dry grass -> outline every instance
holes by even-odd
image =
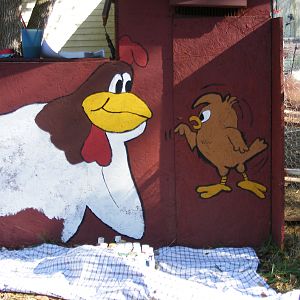
[[[293,225],[287,225],[285,229],[285,236],[284,245],[282,249],[279,248],[270,242],[265,245],[257,251],[261,263],[258,272],[264,278],[269,285],[278,292],[284,293],[296,289],[300,288],[300,224]]]
[[[280,249],[270,242],[266,243],[262,248],[257,251],[261,263],[258,271],[272,288],[279,292],[283,293],[300,288],[300,222],[289,222],[285,227],[285,236],[283,248]],[[285,220],[300,220],[300,191],[299,189],[300,185],[296,183],[288,183],[285,188]]]
[[[285,219],[288,220],[296,220],[296,219],[300,220],[300,184],[290,184],[286,186],[285,191]]]

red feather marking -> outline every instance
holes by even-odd
[[[93,125],[92,126],[90,132],[87,138],[84,143],[81,153],[82,156],[86,162],[90,163],[95,161],[96,162],[101,166],[107,166],[111,163],[112,157],[112,153],[108,138],[107,138],[106,132]]]

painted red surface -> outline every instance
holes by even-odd
[[[284,117],[283,106],[282,104],[284,100],[283,87],[283,70],[283,45],[282,40],[283,36],[282,27],[282,18],[272,19],[272,236],[278,245],[282,245],[284,232]]]
[[[31,62],[13,61],[7,62],[0,62],[0,78],[1,82],[0,89],[1,98],[0,105],[0,109],[1,113],[12,111],[23,105],[29,104],[35,101],[46,102],[71,93],[95,70],[100,63],[104,63],[105,59],[100,62],[91,60],[55,62],[39,61]]]
[[[249,144],[259,137],[264,138],[269,146],[271,142],[271,85],[270,81],[271,71],[271,25],[268,19],[242,19],[201,18],[203,19],[175,19],[174,26],[174,98],[175,113],[174,126],[181,122],[187,122],[189,116],[193,113],[191,106],[195,99],[202,94],[216,91],[225,95],[229,93],[239,99],[240,104],[237,108],[239,126]],[[220,182],[220,177],[215,167],[189,150],[184,139],[176,136],[175,143],[177,218],[178,222],[177,235],[178,244],[201,246],[258,244],[269,237],[271,217],[271,151],[270,147],[246,164],[248,177],[267,186],[267,194],[266,199],[260,199],[249,192],[237,188],[235,184],[243,178],[233,170],[228,174],[228,184],[233,188],[232,192],[224,193],[210,199],[201,199],[195,191],[196,187]],[[196,37],[193,28],[199,28]],[[221,151],[224,149],[212,149],[212,151]]]
[[[168,1],[155,0],[151,1],[118,1],[117,9],[118,21],[118,33],[120,37],[129,35],[132,41],[137,42],[148,51],[149,60],[146,69],[133,64],[135,75],[134,91],[147,102],[153,113],[153,117],[147,124],[146,132],[137,140],[131,142],[128,148],[134,160],[130,161],[133,176],[138,184],[138,188],[143,201],[145,222],[146,226],[143,242],[155,245],[171,245],[176,239],[176,217],[175,184],[174,179],[175,169],[173,151],[174,153],[173,126],[173,105],[172,94],[173,90],[172,57],[172,20]],[[120,56],[126,50],[120,44]],[[138,142],[143,143],[143,147],[138,147]]]
[[[276,189],[277,204],[273,204],[272,161],[277,159],[282,160],[281,156],[272,158],[272,131],[278,128],[280,121],[272,123],[271,114],[271,98],[278,94],[278,90],[272,90],[272,71],[276,77],[280,70],[272,70],[271,49],[279,44],[272,44],[272,30],[270,16],[270,2],[265,0],[247,0],[247,10],[243,12],[243,16],[222,18],[186,18],[173,16],[172,11],[167,2],[158,0],[143,2],[133,0],[125,3],[119,0],[118,13],[119,36],[128,34],[134,40],[139,41],[149,52],[149,63],[145,71],[136,68],[136,89],[151,101],[156,100],[152,105],[155,120],[148,127],[152,143],[149,147],[149,165],[155,166],[153,170],[159,179],[151,182],[152,197],[146,193],[144,197],[146,221],[152,219],[152,223],[147,223],[145,239],[195,246],[242,245],[259,245],[268,238],[271,232],[278,242],[282,237],[281,226],[283,219],[281,207],[283,203],[282,190]],[[194,189],[198,184],[215,183],[219,178],[215,168],[190,151],[185,140],[173,135],[173,130],[178,123],[189,120],[192,102],[204,91],[230,93],[240,99],[241,108],[238,112],[239,120],[239,127],[249,142],[258,137],[264,138],[268,144],[268,149],[247,163],[249,177],[267,186],[266,199],[261,199],[250,193],[235,186],[240,176],[234,171],[230,172],[229,183],[233,188],[232,192],[208,200],[200,199]],[[204,86],[216,84],[204,90]],[[142,173],[137,167],[136,174]],[[281,172],[276,180],[281,180]],[[174,183],[171,181],[175,173]],[[276,103],[278,109],[280,102]]]
[[[277,241],[281,241],[283,220],[282,209],[282,153],[274,145],[282,144],[282,139],[277,137],[275,132],[282,129],[280,115],[280,67],[278,46],[281,41],[277,23],[271,26],[269,0],[249,0],[247,9],[243,16],[220,18],[182,18],[174,16],[168,0],[155,0],[149,1],[131,0],[117,2],[117,34],[119,38],[128,36],[127,43],[119,43],[120,58],[127,57],[131,60],[135,75],[134,92],[145,100],[153,112],[153,118],[148,122],[146,131],[139,139],[131,141],[128,147],[131,170],[142,200],[146,227],[142,242],[151,244],[156,247],[173,244],[182,244],[190,246],[257,245],[268,239],[270,232]],[[204,91],[230,93],[240,99],[241,108],[238,112],[239,125],[247,140],[252,141],[259,136],[265,138],[269,148],[247,164],[249,177],[265,184],[268,189],[266,199],[260,199],[251,193],[234,187],[240,176],[233,170],[229,176],[229,182],[233,189],[231,193],[225,193],[211,199],[200,199],[195,190],[196,185],[217,182],[219,178],[215,168],[190,151],[185,140],[174,134],[174,129],[179,122],[188,122],[193,101]],[[0,111],[4,113],[12,111],[23,105],[38,101],[44,102],[72,93],[103,61],[93,60],[73,60],[68,62],[0,62]],[[16,215],[0,218],[0,245],[13,247],[38,243],[47,240],[58,241],[62,230],[62,220],[49,220],[40,213],[29,209]],[[77,234],[71,239],[70,243],[95,243],[99,235],[111,240],[116,233],[96,218],[87,207],[85,218]],[[137,48],[136,60],[127,50],[132,42],[136,42],[149,53],[147,58]],[[271,57],[271,50],[277,49],[276,56]]]

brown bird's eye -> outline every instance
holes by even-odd
[[[210,117],[211,116],[211,112],[210,110],[206,110],[202,112],[199,116],[200,119],[202,123],[206,122]]]

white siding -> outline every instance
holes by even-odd
[[[104,48],[106,57],[110,57],[110,51],[108,47],[102,22],[102,13],[105,0],[57,0],[54,7],[53,12],[49,20],[48,26],[45,30],[44,37],[55,52],[61,51],[96,51]],[[114,4],[112,4],[109,17],[106,28],[114,45],[115,45],[115,13]],[[22,15],[25,22],[27,24],[34,6],[35,0],[23,0],[22,7]]]
[[[88,17],[78,28],[65,44],[62,49],[64,51],[82,51],[80,50],[94,51],[104,47],[106,56],[109,57],[110,55],[110,51],[108,47],[106,42],[105,33],[102,23],[102,13],[104,2],[105,1],[101,1],[95,10]],[[112,41],[115,45],[115,20],[114,5],[112,4],[108,21],[106,27]]]

